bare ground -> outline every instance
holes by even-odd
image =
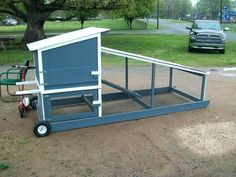
[[[24,119],[19,118],[17,107],[17,103],[6,103],[0,102],[0,163],[5,163],[9,164],[9,168],[5,170],[0,170],[0,176],[7,177],[26,177],[30,176],[35,177],[61,177],[71,176],[88,177],[170,177],[204,177],[213,176],[232,177],[236,176],[236,125],[235,121],[236,115],[236,78],[223,76],[215,74],[211,74],[208,79],[207,98],[211,100],[209,107],[205,109],[191,111],[156,117],[140,120],[80,129],[57,133],[51,133],[47,138],[38,138],[33,135],[32,128],[34,123],[37,118],[36,111],[29,111]],[[151,84],[147,78],[150,73],[145,69],[136,69],[130,73],[132,88],[148,88]],[[176,79],[178,81],[177,85],[181,86],[186,85],[186,89],[195,93],[200,89],[196,87],[198,81],[190,84],[191,79],[178,72]],[[112,68],[103,73],[105,77],[121,84],[123,83],[123,77],[121,69]],[[108,112],[112,107],[116,111],[121,111],[122,107],[131,108],[131,104],[127,103],[115,104],[103,110]],[[161,85],[167,82],[162,71],[156,85]],[[114,91],[107,88],[103,89],[107,91]],[[174,101],[167,97],[168,102]]]

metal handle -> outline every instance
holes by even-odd
[[[101,105],[101,101],[97,100],[98,101],[93,101],[93,103],[91,104],[96,105]]]
[[[101,75],[101,72],[97,71],[91,71],[91,75],[96,76],[97,75]]]

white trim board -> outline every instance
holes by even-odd
[[[28,47],[30,51],[41,50],[45,49],[46,48],[53,48],[59,46],[57,45],[62,45],[62,46],[66,44],[81,38],[87,37],[92,35],[99,34],[103,32],[109,31],[111,29],[103,28],[89,27],[91,28],[88,28],[67,33],[52,37],[38,41],[31,43],[27,44],[27,48]]]
[[[46,47],[42,49],[42,52],[52,49],[68,45],[79,42],[95,38],[99,38],[97,37],[101,34],[93,34],[93,35],[81,37],[82,38],[77,38],[73,40],[62,43],[54,44],[56,45]]]
[[[41,91],[39,87],[39,89],[32,90],[20,91],[16,91],[17,96],[18,95],[22,95],[31,94],[39,93],[43,95],[48,94],[60,93],[71,92],[79,91],[88,90],[101,90],[101,87],[94,85],[96,86],[77,87],[73,88],[69,88],[57,89],[49,90]],[[101,101],[101,99],[98,100]]]
[[[58,89],[48,90],[40,91],[40,93],[44,95],[45,94],[61,93],[68,92],[80,91],[87,90],[93,90],[100,89],[102,88],[98,85],[94,85],[96,86],[85,86],[81,87],[69,88]]]
[[[37,89],[33,90],[29,90],[23,91],[16,91],[16,95],[27,95],[40,93],[41,92]]]
[[[101,104],[99,105],[98,112],[100,118],[102,115],[102,74],[101,76],[102,71],[101,56],[101,34],[99,34],[97,40],[97,47],[98,51],[97,49],[98,55],[98,75],[99,73],[98,78],[98,87],[99,85],[100,89],[98,89],[98,100]]]
[[[126,57],[130,59],[133,59],[146,62],[155,64],[163,66],[170,67],[177,69],[184,70],[182,71],[187,71],[204,75],[207,75],[207,72],[193,68],[186,66],[171,62],[163,61],[165,60],[156,59],[151,57],[147,57],[145,56],[132,53],[122,51],[114,49],[103,47],[101,47],[102,52],[104,53],[113,55],[122,57]]]
[[[37,83],[37,81],[35,80],[31,81],[29,81],[17,82],[16,85],[36,85]]]

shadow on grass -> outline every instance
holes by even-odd
[[[214,49],[216,50],[208,49],[191,49],[193,50],[189,53],[203,54],[220,54],[219,51],[220,50]]]

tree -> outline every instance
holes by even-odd
[[[200,0],[197,4],[196,6],[198,7],[197,11],[204,17],[208,19],[217,19],[219,17],[220,9],[220,0]],[[223,6],[228,6],[226,7],[230,8],[230,4],[231,4],[230,0],[223,0]]]
[[[154,0],[128,0],[124,1],[125,8],[123,9],[121,13],[124,18],[126,21],[130,29],[131,27],[132,29],[132,23],[134,19],[140,17],[140,18],[147,17],[151,14],[154,7]]]
[[[0,12],[3,13],[10,14],[23,20],[27,25],[25,33],[21,43],[24,45],[24,44],[39,40],[45,38],[44,27],[45,22],[49,19],[50,15],[51,14],[57,10],[67,11],[76,10],[76,8],[77,0],[0,0]],[[119,2],[122,0],[113,1],[115,0],[94,0],[94,5],[93,3],[91,8],[101,10],[99,9],[111,10],[119,7],[120,6]],[[70,16],[66,18],[69,19],[75,16],[73,14]],[[66,20],[67,19],[62,19],[62,20]]]
[[[127,1],[126,4],[125,2],[126,8],[123,9],[122,14],[123,15],[126,22],[130,29],[131,27],[132,29],[132,23],[135,17],[137,17],[138,14],[136,6],[135,0],[129,0],[131,1]]]
[[[98,15],[98,10],[94,5],[96,2],[96,0],[77,0],[76,4],[76,8],[74,9],[77,9],[73,12],[80,22],[81,24],[81,28],[83,28],[84,22],[89,18],[93,17],[97,17]]]
[[[62,9],[65,6],[66,0],[47,1],[41,0],[1,0],[1,7],[0,12],[10,14],[23,20],[27,25],[25,33],[23,38],[22,41],[23,44],[46,38],[45,37],[45,34],[43,28],[45,22],[48,18],[50,14],[56,10]]]
[[[163,18],[176,18],[176,19],[180,18],[184,18],[187,14],[191,14],[192,10],[192,4],[190,0],[160,0],[160,16]]]

